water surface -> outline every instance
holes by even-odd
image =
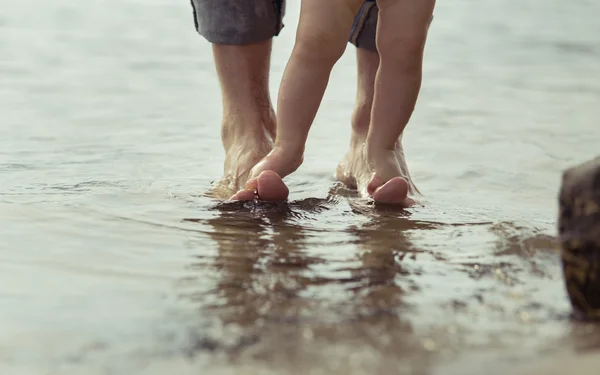
[[[577,364],[584,352],[598,365],[596,328],[571,320],[555,243],[558,188],[562,169],[598,155],[600,105],[600,23],[596,22],[600,4],[591,1],[507,0],[438,2],[427,48],[423,92],[404,141],[408,161],[425,205],[404,211],[376,209],[334,182],[332,175],[348,144],[350,115],[355,92],[355,56],[351,47],[336,67],[322,109],[311,133],[304,165],[290,179],[290,204],[221,204],[203,195],[222,171],[219,90],[209,45],[195,33],[189,4],[164,0],[57,1],[4,0],[0,21],[0,358],[2,374],[196,374],[200,371],[293,374],[350,374],[385,373],[436,374],[500,374],[561,356]],[[272,68],[272,88],[275,93],[293,42],[299,4],[290,1],[284,33],[276,40]]]

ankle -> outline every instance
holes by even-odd
[[[394,152],[396,149],[399,140],[389,139],[382,139],[379,137],[372,136],[374,135],[370,131],[366,138],[366,147],[370,152],[375,153],[380,153],[389,151]]]
[[[224,114],[221,127],[221,137],[224,148],[227,150],[240,141],[245,139],[260,140],[267,138],[273,139],[275,135],[275,115],[272,109],[270,114],[263,114],[263,116],[246,116],[235,114]]]
[[[352,118],[351,122],[352,128],[352,136],[361,139],[365,139],[368,133],[370,127],[371,107],[372,109],[371,102],[365,99],[361,100],[357,100],[357,103],[352,114]]]
[[[274,147],[274,152],[276,152],[283,156],[284,159],[290,163],[298,167],[302,164],[304,156],[305,146],[302,142],[287,142],[279,140],[276,140]]]
[[[363,150],[365,157],[372,163],[378,161],[386,160],[390,158],[395,158],[395,148],[390,148],[386,146],[374,143],[367,139],[364,143]]]
[[[253,167],[252,174],[253,178],[259,176],[264,170],[273,170],[282,178],[296,171],[300,167],[303,162],[303,157],[304,155],[303,150],[298,149],[297,147],[289,148],[284,145],[278,144],[280,145],[275,145],[265,158]]]
[[[367,134],[363,132],[358,131],[358,132],[353,129],[351,134],[350,141],[350,148],[352,149],[356,149],[365,147],[367,139]]]
[[[286,174],[290,174],[294,172],[303,164],[304,158],[305,145],[300,142],[283,142],[279,140],[275,144],[272,153],[277,156],[281,163],[285,166]]]

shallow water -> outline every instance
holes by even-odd
[[[424,85],[418,106],[405,138],[405,149],[415,182],[424,194],[423,206],[404,211],[375,209],[335,183],[331,174],[347,148],[355,78],[354,50],[350,47],[334,71],[326,99],[310,137],[305,163],[290,180],[289,205],[220,204],[203,195],[221,172],[223,156],[219,138],[220,100],[209,44],[195,34],[189,4],[164,0],[58,1],[4,0],[0,20],[0,369],[3,374],[100,374],[229,373],[244,368],[244,373],[353,374],[380,373],[445,374],[501,374],[562,355],[578,363],[579,354],[590,353],[597,367],[598,331],[592,326],[571,320],[555,243],[558,187],[562,170],[599,154],[600,78],[599,3],[590,1],[506,0],[438,2],[427,48]],[[276,41],[272,67],[272,87],[275,92],[292,45],[299,5],[290,1],[284,32]]]

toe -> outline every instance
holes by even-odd
[[[401,205],[407,201],[408,191],[408,185],[407,181],[400,177],[396,177],[391,179],[384,184],[377,187],[375,186],[378,182],[376,176],[369,185],[369,191],[373,188],[372,197],[378,203]]]
[[[367,193],[372,197],[376,190],[384,184],[384,181],[380,178],[378,176],[374,175],[370,181],[367,186]]]
[[[260,173],[256,181],[259,200],[264,201],[283,201],[287,199],[290,191],[281,178],[276,172],[269,170]]]
[[[250,201],[255,199],[256,195],[255,193],[257,185],[257,179],[255,178],[248,181],[243,189],[239,190],[239,191],[229,198],[229,201]]]
[[[245,189],[239,191],[230,198],[229,201],[250,201],[254,200],[255,196],[254,191]]]

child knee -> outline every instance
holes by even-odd
[[[426,33],[419,33],[408,36],[390,35],[378,36],[376,42],[377,47],[381,60],[399,65],[407,69],[419,69],[421,65],[423,52],[425,45],[426,37]]]
[[[309,31],[305,31],[297,36],[294,52],[300,54],[305,61],[310,61],[324,64],[333,65],[340,59],[344,52],[346,47],[346,40],[333,32],[326,30],[313,29]]]

